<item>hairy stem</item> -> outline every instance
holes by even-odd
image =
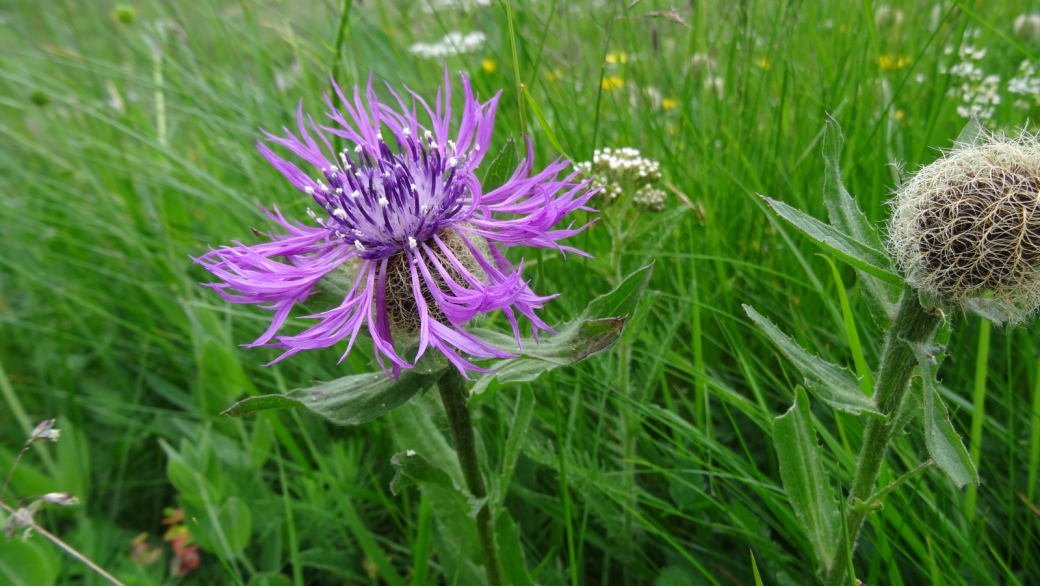
[[[909,388],[910,377],[917,362],[911,344],[928,343],[943,319],[939,312],[922,307],[915,291],[906,288],[901,298],[897,315],[892,327],[886,334],[882,357],[874,394],[878,409],[884,417],[871,417],[867,426],[854,477],[847,500],[846,523],[849,541],[854,546],[868,511],[863,507],[855,507],[857,501],[868,502],[872,495],[892,436],[896,426],[896,417]],[[827,586],[839,586],[846,584],[849,556],[843,536],[824,580]]]
[[[436,383],[446,412],[449,425],[465,481],[470,492],[477,499],[485,498],[487,494],[475,447],[474,432],[466,400],[468,395],[464,380],[456,369],[450,368]],[[489,586],[498,586],[502,585],[493,538],[489,506],[485,503],[478,513],[476,520],[479,543],[483,556]]]

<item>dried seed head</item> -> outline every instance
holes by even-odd
[[[1040,146],[1035,136],[1025,135],[1016,139],[983,133],[971,144],[963,144],[921,170],[901,187],[893,201],[894,213],[889,228],[889,248],[911,285],[941,301],[974,311],[984,307],[987,316],[1014,324],[1023,321],[1040,307]]]

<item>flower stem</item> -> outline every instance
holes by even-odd
[[[438,388],[445,410],[461,468],[469,491],[477,499],[485,498],[487,494],[475,447],[474,432],[466,400],[468,393],[463,379],[456,369],[449,368],[437,383]],[[489,505],[485,503],[477,514],[476,520],[479,543],[483,556],[489,586],[502,586],[492,531]]]
[[[847,501],[846,524],[849,542],[853,548],[868,511],[866,507],[856,507],[857,501],[868,502],[872,495],[892,436],[895,430],[897,414],[908,391],[910,378],[917,361],[911,344],[929,343],[942,320],[941,313],[922,306],[915,290],[905,289],[893,325],[886,334],[874,395],[878,410],[884,417],[871,417],[868,423]],[[824,583],[828,586],[840,586],[846,583],[850,555],[845,546],[845,537],[843,534],[828,569]]]

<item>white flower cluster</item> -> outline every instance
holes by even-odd
[[[591,186],[601,188],[596,199],[605,204],[612,203],[627,191],[633,193],[633,203],[639,208],[659,212],[664,206],[665,193],[649,187],[662,179],[658,162],[641,156],[637,149],[625,147],[618,149],[603,148],[595,150],[592,161],[575,163],[576,170],[586,177],[591,178]]]
[[[1017,76],[1008,81],[1008,92],[1022,96],[1024,97],[1015,100],[1014,105],[1020,108],[1027,109],[1034,105],[1040,105],[1040,78],[1036,64],[1027,59],[1021,63]],[[1031,100],[1025,99],[1031,95]]]
[[[633,198],[634,205],[639,208],[654,212],[664,211],[666,198],[666,193],[650,185],[645,185],[634,193]]]
[[[989,119],[994,115],[996,106],[1001,103],[1001,96],[998,92],[1001,79],[999,75],[987,75],[977,63],[986,55],[986,48],[976,48],[973,44],[964,43],[958,51],[959,62],[945,71],[959,80],[960,85],[950,89],[952,95],[959,96],[963,103],[957,107],[958,114],[966,119],[974,115],[981,119]],[[981,31],[968,32],[969,37],[977,37]],[[947,46],[946,53],[952,53],[952,47]]]
[[[465,34],[458,31],[451,31],[440,40],[435,43],[415,43],[408,50],[422,59],[440,59],[460,54],[473,53],[483,45],[486,39],[485,34],[478,31]]]

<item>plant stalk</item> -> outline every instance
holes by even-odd
[[[462,472],[469,491],[477,499],[485,498],[487,494],[476,451],[474,431],[466,401],[468,393],[463,379],[455,368],[449,368],[437,383],[438,388],[446,413]],[[479,543],[483,556],[489,586],[498,586],[502,585],[492,531],[489,505],[485,503],[478,513],[476,520]]]
[[[872,495],[896,425],[897,414],[909,389],[910,378],[917,361],[911,344],[929,343],[942,320],[942,313],[922,307],[916,291],[908,288],[903,292],[893,325],[886,334],[882,357],[874,394],[881,417],[870,417],[847,500],[846,523],[849,541],[853,549],[868,511],[863,507],[855,507],[857,501],[868,502]],[[827,571],[824,582],[828,586],[841,586],[846,583],[850,556],[845,546],[845,536],[843,535]]]

